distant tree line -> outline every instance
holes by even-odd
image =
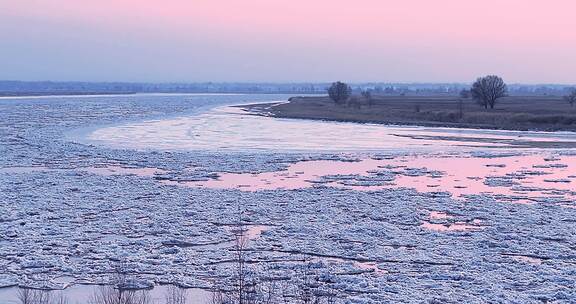
[[[471,89],[465,89],[460,91],[460,97],[466,99],[470,97],[486,109],[493,109],[499,99],[508,95],[508,87],[501,77],[494,75],[490,75],[478,78],[472,85]],[[329,97],[338,105],[348,104],[348,102],[352,97],[352,88],[348,84],[338,81],[333,83],[327,90]],[[372,90],[362,90],[361,95],[367,102],[368,106],[372,106],[374,102],[372,94]],[[576,91],[574,91],[570,98],[576,99]]]
[[[263,83],[220,82],[172,83],[140,83],[118,82],[80,82],[28,81],[0,81],[0,96],[23,95],[103,94],[158,93],[262,93],[277,94],[281,93],[294,94],[322,94],[331,83],[313,82],[291,83]],[[389,95],[400,96],[404,95],[421,96],[455,96],[463,89],[467,89],[469,85],[456,83],[398,83],[364,82],[350,85],[352,91],[359,94],[363,91],[369,91],[374,95]],[[508,86],[508,94],[513,95],[523,95],[542,96],[546,95],[561,96],[566,94],[568,87],[564,85],[520,85],[516,84]]]
[[[508,96],[509,92],[509,87],[502,78],[496,75],[490,75],[478,78],[473,83],[471,87],[460,90],[458,94],[460,98],[458,108],[458,112],[461,119],[463,115],[463,105],[462,100],[471,98],[478,104],[486,109],[494,109],[499,99]],[[353,90],[350,85],[340,81],[331,84],[327,89],[328,94],[331,100],[338,105],[354,105],[359,107],[360,103],[352,97]],[[373,93],[382,94],[383,90],[369,89],[362,89],[359,94],[366,102],[369,107],[374,106],[374,98]],[[562,97],[573,107],[576,103],[576,87],[563,89],[568,93]],[[416,112],[419,112],[419,105],[417,105]]]

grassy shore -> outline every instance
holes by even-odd
[[[252,111],[264,113],[276,117],[371,123],[466,128],[555,131],[563,130],[570,131],[576,131],[576,107],[572,107],[560,97],[509,97],[503,98],[498,101],[495,109],[489,110],[483,108],[470,99],[461,99],[457,97],[405,97],[375,96],[370,103],[361,97],[353,97],[351,101],[345,105],[337,105],[327,97],[292,97],[288,103],[270,105],[254,105],[250,107]]]

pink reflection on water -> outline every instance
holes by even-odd
[[[211,180],[203,182],[194,182],[186,184],[193,186],[199,186],[211,188],[237,188],[248,191],[284,189],[291,190],[311,187],[321,176],[335,175],[342,174],[340,175],[360,174],[364,175],[370,170],[378,166],[380,161],[369,159],[358,162],[330,161],[323,160],[319,161],[306,161],[300,162],[290,165],[286,171],[269,172],[254,174],[220,173],[218,180]]]
[[[468,195],[486,194],[495,195],[515,203],[530,203],[535,199],[549,197],[563,197],[569,200],[576,199],[576,156],[565,156],[553,158],[535,154],[504,157],[481,158],[477,157],[438,157],[420,156],[400,157],[389,159],[365,159],[357,162],[324,160],[299,162],[291,165],[283,171],[252,174],[220,173],[219,178],[200,182],[187,182],[182,184],[189,186],[215,188],[234,188],[246,191],[285,189],[298,189],[312,187],[319,184],[341,188],[362,191],[378,190],[403,187],[412,188],[420,192],[449,192],[456,198]],[[390,175],[390,180],[380,179],[378,183],[370,183],[371,179],[381,173]],[[364,184],[353,183],[359,178],[369,183]]]
[[[379,268],[378,263],[374,261],[357,261],[356,259],[343,256],[341,257],[314,257],[311,261],[320,261],[328,263],[345,264],[349,264],[358,269],[363,273],[372,273],[376,275],[384,275],[390,272],[383,269]],[[358,274],[357,271],[354,271],[354,274]]]
[[[512,256],[513,259],[518,261],[521,262],[530,264],[535,265],[540,265],[543,263],[542,259],[537,258],[533,257],[520,255],[515,255],[517,256]]]
[[[388,273],[386,270],[379,268],[377,263],[373,262],[355,262],[354,265],[356,267],[369,272],[372,272],[377,275],[383,275]]]
[[[454,218],[454,216],[444,212],[430,211],[428,218],[432,221],[423,221],[420,226],[425,229],[438,232],[457,232],[474,231],[478,231],[483,229],[487,226],[482,226],[482,221],[478,219],[475,219],[470,222],[441,223],[436,223],[430,222],[436,220],[448,220]]]
[[[438,220],[441,219],[448,219],[454,217],[452,216],[447,214],[447,213],[435,211],[431,211],[429,216],[431,220],[432,219]]]
[[[420,226],[428,230],[439,232],[457,232],[472,231],[476,231],[484,229],[486,227],[480,225],[482,222],[478,220],[475,220],[470,224],[463,222],[458,222],[450,224],[440,224],[428,222],[423,222]]]
[[[271,229],[272,226],[268,225],[250,225],[246,224],[241,226],[237,225],[228,225],[225,227],[227,230],[235,235],[241,235],[247,241],[252,241],[257,239],[265,232]]]
[[[520,186],[536,188],[572,191],[574,187],[570,182],[564,183],[552,183],[551,180],[570,180],[569,175],[576,173],[576,167],[568,165],[574,162],[576,157],[564,157],[564,162],[556,161],[548,164],[541,155],[524,155],[501,158],[485,158],[463,157],[433,159],[420,157],[409,160],[409,167],[424,167],[445,172],[444,176],[435,180],[426,177],[416,176],[417,177],[403,175],[397,176],[395,183],[400,186],[414,188],[421,192],[429,192],[429,185],[435,185],[442,191],[447,191],[458,197],[464,195],[487,193],[499,195],[513,195],[540,194],[545,191],[527,191],[521,188],[515,188],[508,185],[496,186],[491,186],[484,183],[486,177],[508,177],[512,182],[516,182]]]
[[[263,225],[249,225],[243,233],[244,236],[249,240],[254,240],[260,237],[264,232],[269,230],[271,226]]]

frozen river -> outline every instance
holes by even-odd
[[[226,106],[213,109],[198,115],[158,120],[151,120],[90,130],[82,139],[89,142],[116,148],[147,150],[192,150],[237,151],[312,152],[360,152],[364,151],[423,152],[474,151],[483,148],[531,148],[533,143],[549,143],[576,142],[576,132],[539,132],[461,129],[379,125],[276,118],[253,115],[237,107]]]
[[[358,303],[507,303],[568,302],[576,297],[573,286],[576,269],[576,201],[576,153],[570,148],[550,148],[574,141],[573,133],[519,132],[388,126],[281,119],[250,115],[231,105],[285,100],[290,96],[276,95],[157,95],[11,98],[0,99],[0,304],[17,303],[17,287],[60,289],[74,303],[85,303],[99,284],[116,284],[120,265],[134,286],[151,289],[150,297],[163,304],[167,285],[187,288],[190,304],[210,298],[212,288],[234,284],[234,240],[239,231],[249,238],[247,259],[252,270],[283,282],[282,289],[295,296],[304,282],[312,281],[319,294],[327,294]]]

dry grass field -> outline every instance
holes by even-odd
[[[428,97],[386,96],[374,96],[371,102],[361,97],[353,96],[346,105],[337,105],[327,97],[292,97],[290,103],[281,104],[267,109],[271,114],[277,117],[315,119],[371,123],[397,124],[492,129],[529,130],[543,130],[548,131],[563,130],[576,131],[576,107],[572,107],[560,97],[507,97],[499,99],[494,110],[485,109],[470,99],[462,99],[457,97],[437,96]]]

